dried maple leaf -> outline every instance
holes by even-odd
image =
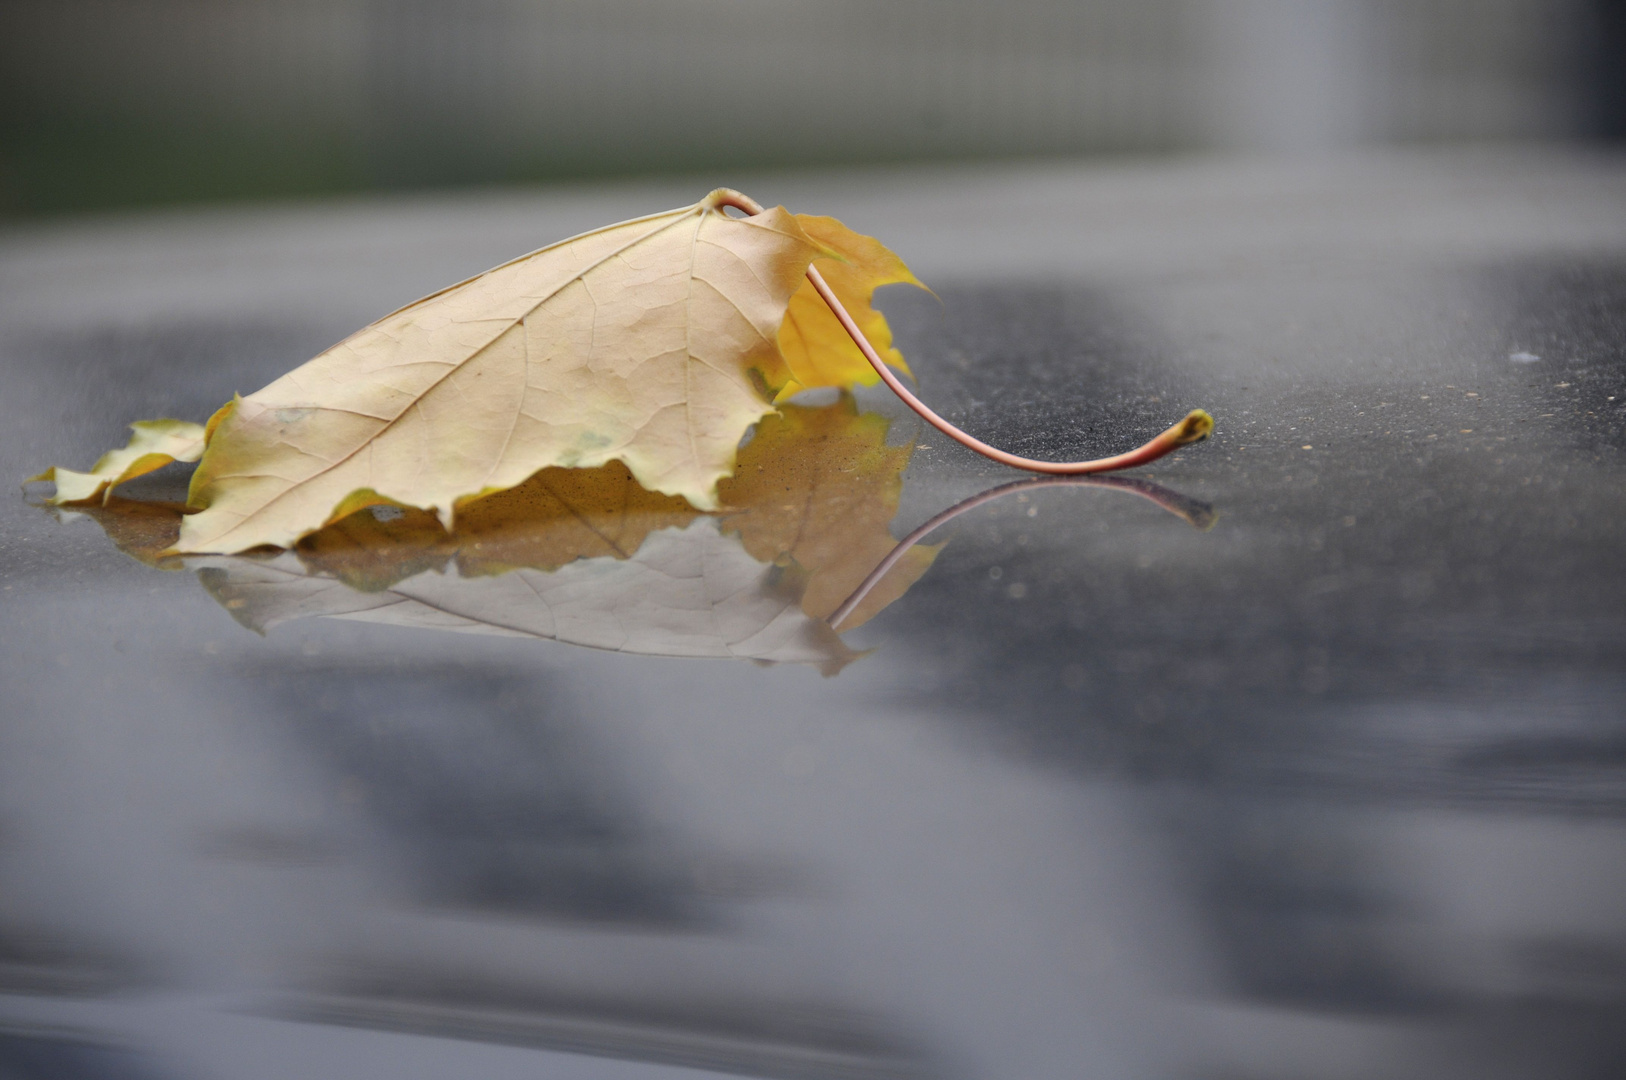
[[[515,487],[461,505],[454,528],[448,533],[433,515],[408,507],[376,507],[354,513],[300,540],[293,549],[305,564],[361,590],[378,590],[454,559],[460,576],[495,575],[522,568],[550,571],[582,558],[632,558],[652,531],[686,526],[701,515],[684,500],[641,489],[618,461],[593,469],[546,468]],[[809,576],[802,606],[812,617],[825,618],[894,546],[890,532],[912,446],[886,446],[887,418],[860,412],[850,395],[826,407],[786,405],[759,425],[756,436],[740,450],[735,475],[719,483],[723,532],[739,535],[755,559],[784,566],[794,563]],[[919,549],[892,576],[872,607],[876,612],[909,587],[933,561],[936,548]],[[874,612],[867,612],[847,624],[850,629]]]
[[[260,631],[293,618],[324,616],[473,632],[518,634],[633,652],[807,662],[835,668],[855,657],[825,625],[828,614],[894,546],[890,531],[912,446],[886,446],[887,419],[858,411],[850,395],[827,407],[783,406],[740,452],[737,474],[719,486],[725,510],[706,516],[681,499],[642,490],[618,461],[593,469],[544,469],[518,486],[463,505],[450,533],[427,511],[385,505],[363,509],[314,533],[274,558],[219,556],[163,560],[185,517],[183,507],[113,498],[84,508],[127,553],[149,564],[196,569],[210,592],[243,624]],[[850,630],[903,594],[930,567],[936,548],[913,547],[843,627]]]
[[[646,491],[616,462],[594,469],[545,469],[518,486],[466,505],[449,534],[429,512],[384,504],[358,511],[274,555],[167,557],[185,517],[184,506],[113,498],[77,510],[97,520],[121,549],[152,566],[195,569],[206,589],[242,624],[261,632],[294,618],[327,617],[460,632],[541,638],[625,652],[812,663],[831,673],[856,657],[835,632],[855,628],[899,597],[930,567],[938,549],[918,542],[955,517],[996,498],[1060,483],[1094,485],[1141,495],[1202,529],[1213,524],[1213,508],[1145,481],[1120,478],[1053,478],[1006,485],[966,499],[894,543],[889,530],[913,447],[886,445],[887,420],[858,412],[850,395],[827,407],[784,406],[741,451],[738,472],[719,486],[726,509],[705,515],[679,499]]]
[[[466,503],[522,484],[543,468],[596,468],[619,460],[639,486],[709,511],[719,507],[717,483],[732,472],[740,439],[786,395],[813,387],[883,381],[925,419],[960,443],[996,460],[1035,471],[1074,474],[1136,466],[1209,434],[1213,422],[1199,410],[1134,452],[1089,462],[1039,462],[996,450],[955,427],[920,402],[887,367],[904,367],[883,317],[869,304],[875,287],[892,281],[920,284],[893,253],[835,221],[764,208],[739,193],[721,188],[692,206],[611,226],[542,249],[402,308],[248,397],[229,402],[202,430],[202,448],[177,546],[185,552],[227,552],[290,544],[367,506],[417,507],[449,526]],[[49,469],[34,479],[60,479],[54,503],[84,501],[130,477],[199,450],[197,425],[157,420],[140,424],[130,446],[104,457],[89,475]]]
[[[601,229],[540,250],[392,313],[241,402],[220,424],[195,475],[188,502],[202,511],[185,521],[178,546],[185,551],[236,551],[264,544],[288,546],[306,533],[363,505],[389,500],[430,510],[449,522],[458,501],[514,486],[547,466],[594,467],[620,459],[645,489],[684,497],[702,510],[716,507],[715,483],[732,469],[736,446],[749,427],[773,409],[763,387],[778,387],[789,378],[775,342],[787,306],[818,248],[783,208],[734,219],[711,196],[694,206]]]

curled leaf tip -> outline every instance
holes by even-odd
[[[1204,410],[1198,409],[1192,411],[1170,431],[1170,435],[1176,445],[1186,445],[1204,440],[1212,434],[1214,423],[1212,416]]]
[[[57,490],[47,501],[52,505],[86,503],[98,500],[105,506],[117,485],[147,474],[175,461],[193,462],[199,459],[205,445],[205,429],[197,424],[169,419],[136,421],[130,425],[132,436],[125,447],[105,453],[87,473],[51,466],[24,482],[54,482]]]
[[[710,192],[702,201],[700,205],[707,209],[715,210],[725,206],[732,206],[752,215],[762,213],[764,208],[753,199],[734,189],[725,187],[719,187]]]

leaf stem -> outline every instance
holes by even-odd
[[[940,416],[912,393],[890,369],[868,340],[815,266],[810,265],[805,275],[882,380],[908,406],[939,431],[972,450],[997,462],[1030,471],[1061,475],[1077,475],[1117,470],[1148,464],[1182,446],[1208,438],[1213,428],[1213,418],[1203,409],[1193,410],[1179,422],[1136,449],[1110,457],[1078,462],[1052,462],[1022,457],[999,449],[977,439]],[[763,213],[765,209],[754,200],[732,189],[716,189],[706,200],[713,206],[733,206],[752,215]]]
[[[1203,531],[1210,529],[1219,516],[1211,505],[1139,478],[1113,477],[1045,477],[1010,482],[972,496],[937,514],[902,539],[827,620],[828,625],[837,630],[869,593],[910,549],[932,532],[956,517],[986,503],[1020,491],[1052,486],[1097,487],[1119,490],[1145,498]]]

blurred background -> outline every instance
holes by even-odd
[[[1203,150],[1313,154],[1372,144],[1518,140],[1618,140],[1626,130],[1626,2],[1618,0],[668,0],[0,0],[0,215],[11,217],[182,202],[534,182],[717,169],[1057,155],[1174,153]]]

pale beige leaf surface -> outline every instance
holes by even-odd
[[[612,226],[543,249],[395,312],[243,400],[219,425],[194,476],[189,503],[202,511],[184,521],[178,547],[186,552],[231,552],[262,545],[283,546],[363,505],[391,502],[425,508],[450,522],[459,500],[516,485],[545,466],[592,467],[620,459],[643,487],[713,509],[717,481],[733,469],[736,445],[751,425],[773,409],[768,397],[789,378],[776,341],[784,314],[818,248],[780,207],[743,219],[730,217],[708,198],[692,207]]]
[[[101,498],[104,502],[115,486],[173,463],[198,461],[205,449],[206,429],[204,425],[171,419],[136,421],[130,425],[133,435],[125,447],[107,452],[86,473],[59,467],[49,467],[26,482],[54,482],[57,488],[48,501],[54,505],[83,502]]]

